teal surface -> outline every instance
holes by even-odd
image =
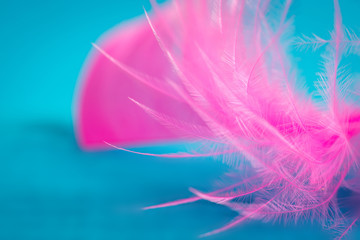
[[[141,207],[190,196],[188,187],[194,187],[206,191],[227,169],[225,165],[211,159],[187,160],[171,160],[140,156],[118,151],[92,153],[81,151],[75,141],[71,112],[73,93],[79,72],[93,42],[104,32],[122,21],[143,13],[142,6],[150,7],[147,1],[102,0],[52,1],[0,0],[0,189],[0,239],[8,240],[77,239],[197,239],[198,235],[219,227],[231,220],[236,214],[226,208],[205,202],[201,202],[170,208],[142,212]],[[224,233],[207,238],[210,239],[331,239],[330,235],[317,225],[288,226],[250,222]],[[295,15],[295,32],[309,35],[314,32],[326,38],[332,27],[332,0],[295,0],[290,15]],[[360,31],[360,2],[356,0],[340,0],[345,24]],[[303,53],[301,60],[295,59],[307,80],[315,77],[316,58]],[[140,150],[156,152],[169,152],[179,150],[180,144],[171,146],[149,147]],[[360,239],[359,229],[353,228],[347,239]]]

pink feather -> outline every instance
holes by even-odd
[[[80,90],[77,112],[77,133],[80,144],[87,149],[118,145],[123,146],[158,141],[177,140],[181,138],[202,141],[204,147],[194,153],[181,153],[158,155],[164,157],[223,156],[236,173],[236,177],[228,181],[232,184],[208,194],[194,189],[190,190],[197,196],[146,208],[166,207],[196,201],[202,199],[227,206],[239,213],[239,217],[227,225],[208,233],[204,236],[224,231],[250,219],[260,219],[264,221],[280,221],[317,220],[327,227],[336,229],[340,238],[352,227],[360,216],[360,207],[353,207],[360,198],[359,159],[360,107],[352,99],[357,90],[349,89],[351,81],[340,61],[348,54],[359,54],[359,39],[349,30],[344,30],[338,1],[334,0],[335,12],[334,30],[329,41],[316,36],[297,38],[296,45],[301,48],[311,46],[315,49],[325,46],[327,52],[323,56],[324,72],[319,73],[316,92],[322,99],[309,97],[297,87],[298,78],[287,54],[294,38],[289,36],[291,22],[286,20],[291,1],[285,1],[280,12],[269,0],[249,1],[220,0],[202,1],[198,0],[188,1],[173,0],[164,6],[153,5],[155,14],[150,16],[146,13],[147,21],[139,19],[108,34],[90,56]],[[343,200],[337,196],[341,189],[349,189],[354,194]],[[353,215],[344,214],[344,206],[354,208]],[[253,201],[242,201],[250,196]]]

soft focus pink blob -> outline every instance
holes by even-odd
[[[176,131],[172,131],[135,104],[130,98],[143,102],[156,111],[167,114],[175,119],[196,121],[193,111],[185,104],[175,99],[175,91],[166,86],[164,77],[169,73],[171,66],[160,48],[152,31],[146,19],[140,18],[121,25],[103,36],[101,40],[97,43],[103,52],[101,52],[95,48],[90,54],[83,70],[79,86],[75,114],[77,138],[81,146],[85,149],[93,149],[110,148],[107,143],[118,144],[122,146],[136,145],[149,143],[164,142],[170,140],[179,140],[183,134]],[[160,25],[163,18],[171,19],[173,12],[169,9],[161,18],[157,17],[154,21]],[[109,53],[111,57],[131,70],[125,72],[105,54]],[[145,84],[141,81],[147,81],[153,85]]]

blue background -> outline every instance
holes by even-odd
[[[200,234],[221,226],[237,215],[226,208],[205,202],[201,202],[170,208],[142,212],[141,207],[190,196],[187,188],[191,186],[202,190],[211,190],[211,184],[228,168],[219,162],[210,159],[188,160],[170,160],[145,157],[118,151],[90,153],[81,151],[76,143],[72,122],[72,105],[74,90],[80,70],[93,42],[104,32],[122,21],[143,14],[142,5],[149,9],[148,1],[96,0],[29,1],[0,0],[0,230],[0,239],[195,239]],[[208,239],[329,239],[330,235],[317,225],[286,226],[251,222]],[[309,35],[314,32],[326,38],[333,25],[332,13],[333,7],[331,0],[295,0],[290,12],[295,18],[295,32]],[[360,2],[355,0],[340,0],[345,24],[359,31],[359,18]],[[301,54],[295,53],[297,63],[306,79],[314,79],[318,59],[307,53]],[[175,145],[142,148],[141,150],[153,152],[174,151],[182,147]],[[347,237],[351,239],[360,234],[356,227]]]

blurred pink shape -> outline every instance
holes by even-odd
[[[195,113],[184,103],[174,99],[175,93],[164,81],[164,76],[169,75],[170,64],[160,47],[148,23],[145,18],[139,18],[122,25],[112,30],[100,39],[100,49],[95,49],[91,52],[83,71],[76,108],[76,128],[78,141],[83,149],[94,149],[109,148],[106,142],[123,146],[164,142],[170,140],[178,140],[181,134],[172,131],[135,104],[129,98],[138,100],[142,102],[146,102],[148,107],[177,119],[187,120],[191,118],[194,123]],[[160,17],[154,17],[153,21],[161,27]],[[122,64],[131,70],[121,68],[116,64]],[[171,18],[171,11],[167,11],[166,14]],[[148,81],[152,86],[143,82]],[[113,62],[110,58],[114,58]]]

